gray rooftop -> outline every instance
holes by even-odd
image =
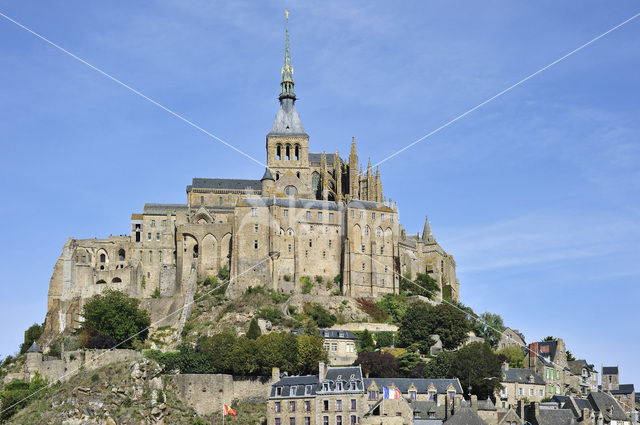
[[[482,419],[481,419],[475,411],[469,407],[462,407],[456,412],[450,418],[443,423],[446,425],[489,425]]]
[[[240,179],[230,179],[208,178],[192,178],[192,185],[187,186],[187,190],[194,189],[214,189],[237,190],[243,190],[247,189],[252,190],[261,190],[262,185],[260,180]]]
[[[340,339],[355,340],[360,339],[356,335],[351,332],[347,330],[338,330],[324,329],[320,331],[321,336],[325,338],[336,339]]]
[[[279,381],[271,385],[271,390],[270,397],[276,397],[276,388],[280,387],[282,391],[280,397],[307,397],[315,395],[318,384],[318,375],[307,375],[305,376],[281,376]],[[293,386],[297,387],[296,395],[292,396],[290,393],[292,385]],[[306,390],[309,385],[311,387],[310,392]]]
[[[342,204],[337,204],[333,201],[327,201],[307,199],[283,198],[267,198],[263,197],[257,198],[245,198],[241,200],[246,206],[255,207],[267,207],[275,205],[285,207],[307,209],[330,210],[337,211],[342,209]]]
[[[593,406],[595,411],[599,411],[604,417],[606,422],[609,420],[615,420],[628,421],[629,419],[615,399],[611,395],[601,392],[591,392],[587,397]]]
[[[322,153],[310,153],[309,152],[308,157],[309,162],[320,163],[322,157]],[[327,165],[333,165],[334,161],[335,161],[336,155],[331,153],[332,154],[325,154],[326,156]]]
[[[394,211],[386,205],[387,204],[372,201],[368,201],[353,199],[348,203],[347,207],[352,208],[371,210],[378,209],[385,209],[389,211]]]
[[[619,384],[619,389],[615,390],[611,390],[611,394],[630,394],[635,392],[634,385],[635,384]]]
[[[610,374],[617,374],[619,373],[618,368],[618,366],[613,366],[615,367],[603,367],[602,369],[602,373],[605,374],[609,375]]]
[[[27,353],[42,353],[42,351],[41,349],[35,341],[34,340],[32,344],[27,351]]]
[[[535,423],[539,425],[578,425],[573,414],[570,410],[566,409],[540,409],[538,415],[535,419]],[[531,413],[531,409],[529,409],[529,415],[525,415],[528,421],[532,422]]]
[[[541,385],[545,385],[545,380],[533,371],[528,369],[510,368],[507,370],[503,371],[505,376],[504,379],[505,382],[526,383],[533,383]]]
[[[458,379],[436,379],[414,378],[365,378],[364,380],[366,389],[374,381],[379,388],[386,387],[390,387],[394,385],[404,394],[408,393],[410,387],[412,383],[416,388],[418,393],[426,394],[428,389],[431,384],[436,388],[437,392],[441,394],[446,393],[447,388],[451,383],[459,395],[463,392]]]
[[[166,215],[168,211],[174,214],[178,211],[187,211],[188,208],[186,204],[163,204],[145,203],[143,207],[143,214],[148,215]]]
[[[280,107],[277,113],[271,130],[268,135],[278,135],[307,136],[299,116],[295,108],[293,99],[285,99],[280,102]]]

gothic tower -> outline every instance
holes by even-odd
[[[311,189],[311,175],[309,167],[309,137],[306,133],[295,107],[296,96],[294,91],[293,68],[291,64],[289,40],[288,19],[288,11],[287,16],[284,62],[281,73],[281,92],[279,96],[280,105],[271,130],[266,137],[267,159],[267,165],[275,181],[273,196],[281,196],[310,197]],[[284,181],[280,180],[286,177]]]

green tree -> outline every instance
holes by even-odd
[[[337,319],[335,315],[329,313],[321,304],[317,303],[310,304],[308,303],[304,305],[304,312],[312,318],[320,328],[327,328],[332,326],[336,323]]]
[[[122,292],[114,290],[107,290],[101,295],[95,295],[84,305],[82,314],[85,319],[82,325],[82,330],[87,333],[89,343],[93,340],[111,340],[120,343],[119,348],[132,348],[134,341],[143,341],[147,338],[150,319],[148,312],[138,308],[140,301],[130,297]]]
[[[576,359],[574,355],[573,355],[571,351],[567,350],[566,351],[567,361],[575,361]]]
[[[426,364],[418,354],[408,352],[401,355],[397,358],[398,364],[399,376],[407,378],[419,378],[423,375]]]
[[[375,349],[375,345],[371,334],[366,328],[362,333],[359,342],[360,348],[360,352],[365,352],[374,351]]]
[[[387,347],[392,347],[395,341],[394,332],[388,331],[379,331],[375,333],[376,349]]]
[[[501,362],[506,361],[511,368],[524,368],[524,354],[523,350],[519,347],[515,346],[508,346],[503,348],[496,352]]]
[[[178,370],[180,373],[191,374],[196,374],[215,373],[206,355],[202,352],[197,350],[191,345],[187,343],[184,343],[179,346],[177,351],[162,352],[158,350],[149,350],[145,351],[145,356],[159,363],[163,367],[166,372]]]
[[[211,366],[216,373],[233,373],[233,367],[232,359],[230,355],[232,352],[237,339],[235,333],[228,331],[227,331],[207,337],[201,344],[201,350],[207,357]]]
[[[258,348],[257,353],[257,357],[260,373],[266,376],[270,375],[272,367],[279,367],[281,371],[291,373],[296,370],[298,362],[298,357],[297,340],[295,335],[289,332],[285,332],[279,333],[273,332],[271,333],[262,335],[256,340]]]
[[[488,397],[494,397],[495,391],[501,388],[501,383],[502,375],[501,364],[497,356],[488,344],[478,342],[469,344],[461,348],[456,354],[451,366],[450,372],[452,376],[458,377],[462,385],[466,396],[469,396],[468,386],[472,387],[471,394],[477,395],[479,399],[485,399]]]
[[[438,292],[440,292],[440,288],[436,280],[427,274],[417,273],[416,277],[413,281],[404,276],[400,278],[400,290],[408,295],[418,295],[433,299]]]
[[[465,342],[468,337],[468,333],[470,329],[470,324],[466,314],[458,308],[446,303],[441,303],[434,307],[433,311],[435,323],[435,328],[434,333],[439,335],[444,349],[451,350],[455,349]]]
[[[230,355],[233,375],[240,376],[248,376],[255,375],[258,371],[259,367],[256,354],[258,347],[257,341],[247,337],[242,337],[237,339]]]
[[[557,341],[558,339],[557,337],[551,336],[546,336],[543,340],[543,341],[548,342],[553,341]]]
[[[36,371],[34,376],[28,383],[21,380],[15,380],[6,384],[0,394],[0,418],[0,422],[4,422],[35,399],[39,398],[39,396],[31,397],[29,396],[47,386],[46,380],[41,378],[40,374]]]
[[[418,301],[409,305],[406,312],[401,321],[397,336],[397,345],[401,347],[407,347],[416,343],[419,349],[422,353],[428,353],[431,346],[434,342],[431,337],[437,327],[434,314],[434,308],[430,305],[422,301]]]
[[[44,323],[40,324],[42,325],[34,324],[27,329],[24,333],[24,338],[23,342],[20,347],[20,355],[26,352],[33,342],[37,341],[40,337],[44,331]]]
[[[314,335],[297,335],[297,361],[296,368],[293,372],[298,375],[310,375],[318,372],[318,363],[321,361],[327,361],[328,356],[327,352],[324,348],[322,339]]]
[[[491,346],[496,348],[502,336],[502,332],[506,329],[504,325],[503,320],[500,315],[487,312],[481,314],[478,318],[472,321],[472,329],[476,336],[483,338]]]
[[[230,273],[229,268],[227,265],[223,265],[225,266],[220,267],[217,275],[219,280],[223,282],[227,282],[228,281],[230,277]]]
[[[380,378],[389,377],[397,377],[398,371],[398,360],[392,355],[388,353],[377,351],[379,352],[363,352],[359,354],[353,365],[360,365],[366,377],[376,377]]]
[[[250,339],[254,340],[258,338],[262,333],[259,326],[256,318],[254,317],[250,322],[248,330],[246,336]]]
[[[407,303],[406,296],[402,295],[386,294],[382,299],[377,302],[378,307],[386,313],[391,317],[393,322],[399,323],[406,312],[408,306]]]
[[[443,351],[427,363],[423,372],[423,377],[433,379],[438,379],[453,378],[451,371],[452,364],[456,356],[456,352],[450,351]]]

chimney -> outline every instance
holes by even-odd
[[[522,420],[523,421],[525,421],[525,408],[523,400],[518,400],[517,405],[517,410],[516,412],[518,415]]]
[[[319,382],[321,382],[325,380],[327,371],[327,366],[325,362],[319,362]]]
[[[471,395],[470,400],[471,407],[476,413],[478,409],[478,399],[477,395]]]
[[[273,367],[272,370],[272,376],[271,378],[273,383],[277,382],[280,378],[280,369],[277,367]]]
[[[582,417],[581,419],[583,423],[586,423],[587,419],[588,420],[590,413],[588,408],[583,408],[582,411]]]

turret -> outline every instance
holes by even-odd
[[[422,241],[426,244],[430,244],[435,243],[435,239],[430,228],[428,217],[426,217],[425,220],[424,229],[423,227]]]
[[[273,187],[275,183],[275,181],[269,169],[267,167],[263,176],[261,180],[261,195],[264,197],[268,197],[270,192]]]

